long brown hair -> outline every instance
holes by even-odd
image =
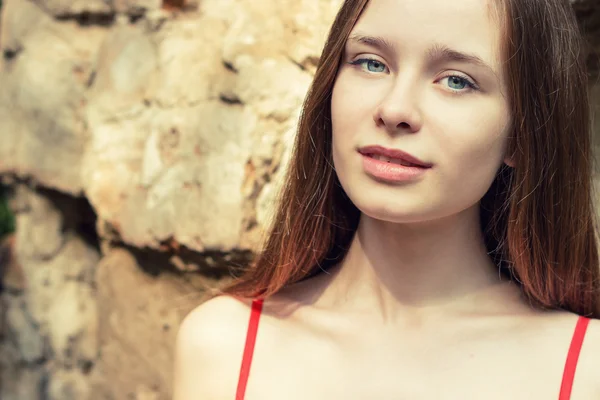
[[[490,189],[481,201],[481,218],[484,237],[491,256],[500,268],[522,287],[523,293],[538,307],[567,310],[583,315],[600,317],[600,272],[596,241],[596,227],[592,191],[592,167],[590,115],[587,93],[587,78],[582,40],[574,14],[567,0],[505,0],[501,11],[504,31],[503,54],[513,124],[509,142],[509,152],[513,157],[515,168],[502,167]],[[331,95],[347,38],[369,0],[345,0],[331,28],[312,84],[304,103],[292,156],[278,204],[264,247],[246,273],[225,289],[225,293],[242,297],[268,297],[288,285],[303,279],[343,258],[358,226],[360,213],[344,192],[332,166]]]

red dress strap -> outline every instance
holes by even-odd
[[[580,316],[578,319],[572,339],[567,358],[564,370],[560,393],[559,400],[569,400],[570,398],[577,365],[581,349],[585,335],[590,319]]]
[[[238,383],[236,395],[236,400],[244,400],[248,378],[252,361],[260,317],[263,305],[263,299],[256,299],[252,301],[250,318],[248,326],[247,334]]]

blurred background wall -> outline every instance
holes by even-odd
[[[189,310],[203,301],[206,290],[225,283],[232,269],[247,265],[260,242],[290,153],[301,103],[312,78],[327,30],[342,0],[3,0],[0,24],[0,281],[0,394],[1,400],[168,399],[171,388],[172,347],[179,322]],[[600,41],[600,0],[573,3],[590,45],[590,79],[596,103],[600,92],[595,86]]]

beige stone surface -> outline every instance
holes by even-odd
[[[70,0],[5,0],[1,18],[0,101],[0,176],[9,176],[14,183],[18,230],[11,245],[11,264],[0,269],[6,278],[0,334],[1,399],[168,399],[171,388],[172,345],[181,318],[204,298],[206,290],[222,284],[225,267],[247,263],[269,217],[291,149],[300,107],[314,71],[327,28],[341,0],[266,0],[258,3],[241,0]]]
[[[221,251],[250,247],[256,242],[253,233],[244,231],[249,221],[256,220],[255,204],[264,183],[254,177],[263,165],[279,161],[291,141],[282,142],[282,132],[293,131],[296,113],[310,82],[311,74],[296,64],[308,64],[316,58],[319,48],[315,31],[298,37],[298,47],[289,31],[298,30],[301,13],[294,19],[267,18],[270,13],[286,15],[291,11],[303,9],[292,2],[253,3],[225,0],[203,3],[199,16],[186,15],[165,21],[159,31],[153,31],[145,24],[115,28],[101,49],[96,78],[91,88],[88,117],[91,136],[82,168],[88,196],[101,218],[117,231],[124,242],[136,246],[160,247],[161,243],[172,238],[178,243],[196,251],[212,250]],[[325,2],[305,2],[306,22]],[[273,44],[272,37],[290,37],[286,44]],[[324,20],[332,16],[334,2],[329,2]],[[312,44],[312,53],[305,49]]]
[[[55,16],[59,17],[79,15],[84,13],[101,14],[107,14],[112,12],[113,10],[112,4],[113,0],[31,0],[35,4],[49,14]]]
[[[103,223],[117,233],[124,243],[158,249],[163,241],[172,239],[191,249],[224,251],[256,245],[255,233],[244,230],[256,220],[256,198],[268,196],[261,167],[280,162],[291,141],[282,133],[293,132],[298,108],[307,89],[327,24],[340,1],[273,1],[260,4],[229,0],[203,1],[200,10],[176,15],[160,10],[156,4],[120,3],[120,7],[142,7],[148,16],[135,24],[118,17],[112,26],[79,26],[75,20],[58,21],[42,10],[76,9],[76,2],[48,2],[42,7],[27,1],[8,0],[4,15],[2,47],[15,52],[14,58],[3,63],[5,90],[0,97],[0,115],[4,118],[8,139],[0,144],[0,170],[34,178],[47,187],[88,197]],[[272,37],[283,38],[275,46]],[[322,21],[315,21],[314,15],[322,15]],[[38,28],[23,28],[35,23]]]
[[[177,276],[170,273],[154,276],[144,273],[135,257],[128,250],[116,249],[105,255],[97,268],[98,301],[100,312],[100,349],[102,356],[95,367],[94,386],[101,388],[107,398],[147,398],[168,399],[167,393],[171,393],[171,381],[172,349],[178,325],[183,317],[200,298],[200,293],[195,292]],[[161,265],[147,265],[153,262],[146,260],[146,268],[161,268]]]
[[[150,10],[157,10],[161,8],[163,4],[163,0],[113,0],[113,6],[115,11],[122,13],[130,13],[137,14],[146,12]]]
[[[28,0],[7,0],[2,13],[2,37],[0,45],[4,54],[8,53],[10,57],[5,56],[0,65],[0,118],[3,122],[0,145],[0,171],[14,171],[23,176],[34,176],[45,185],[69,193],[81,193],[83,189],[79,168],[87,135],[85,118],[86,98],[85,92],[94,68],[94,61],[100,44],[106,33],[104,28],[92,26],[83,28],[73,21],[57,22]]]
[[[95,271],[100,255],[97,248],[85,240],[77,231],[85,222],[81,201],[57,192],[37,191],[23,185],[17,188],[15,203],[17,230],[14,240],[13,257],[21,276],[20,285],[8,285],[1,297],[2,305],[5,310],[0,355],[0,398],[10,398],[18,393],[37,393],[17,398],[28,399],[46,398],[66,400],[88,398],[89,380],[86,376],[99,357],[98,332],[98,317],[96,294]],[[31,384],[31,379],[36,379],[49,383],[26,389],[19,386]],[[12,385],[3,385],[10,381]]]

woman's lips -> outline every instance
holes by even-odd
[[[368,154],[361,154],[363,161],[363,168],[366,173],[375,179],[394,183],[398,183],[414,181],[422,177],[431,167],[420,166],[401,160],[387,161],[386,158],[380,159],[381,157],[366,153]]]
[[[416,157],[404,151],[397,149],[387,148],[382,146],[376,145],[371,145],[362,147],[358,150],[362,155],[366,155],[375,158],[379,156],[396,161],[398,163],[413,165],[428,168],[433,166],[433,164],[423,161]]]

